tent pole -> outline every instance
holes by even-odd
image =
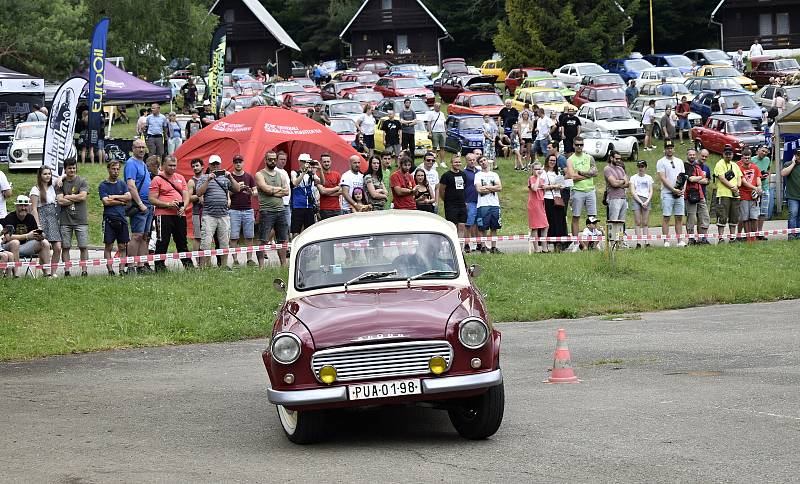
[[[106,138],[110,138],[111,136],[111,128],[113,123],[114,113],[116,109],[116,107],[112,105],[110,115],[109,113],[108,127],[106,131]]]

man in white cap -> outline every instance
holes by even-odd
[[[204,127],[212,123],[218,119],[212,108],[211,103],[208,99],[203,101],[203,106],[200,108],[199,115],[201,122]]]
[[[55,277],[48,265],[51,260],[50,244],[44,237],[43,231],[39,229],[34,217],[30,212],[30,199],[24,195],[19,195],[15,202],[15,211],[5,216],[0,223],[2,227],[2,245],[0,245],[0,251],[13,253],[13,261],[20,261],[20,256],[28,258],[38,256],[41,264],[45,265],[43,272],[46,277]]]
[[[231,192],[238,193],[241,189],[240,184],[233,178],[231,173],[221,168],[221,157],[215,154],[209,157],[209,173],[197,185],[196,195],[203,198],[203,203],[201,229],[201,250],[210,250],[212,241],[216,238],[218,242],[218,248],[225,249],[229,248],[231,228],[229,208],[229,199]],[[221,266],[227,269],[228,255],[222,255]],[[210,257],[204,257],[201,266],[210,266]]]

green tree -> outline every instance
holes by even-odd
[[[639,0],[619,1],[605,0],[506,0],[507,19],[500,23],[498,33],[494,38],[494,45],[503,56],[505,67],[510,68],[526,65],[553,68],[569,62],[584,61],[602,63],[610,58],[627,55],[633,47],[635,39],[628,35],[634,15],[638,8]],[[626,43],[621,43],[624,35]]]
[[[452,36],[452,40],[443,41],[443,57],[463,57],[471,63],[477,63],[491,57],[495,50],[492,40],[498,32],[498,25],[501,21],[506,19],[505,0],[467,0],[433,1],[427,0],[426,4]]]
[[[15,1],[4,1],[0,7],[0,64],[6,67],[50,80],[60,80],[67,76],[77,65],[79,59],[88,56],[90,44],[88,30],[85,19],[87,11],[84,3],[67,0],[37,0]]]
[[[681,53],[694,48],[719,48],[720,35],[718,26],[709,25],[709,15],[720,1],[716,0],[653,0],[653,15],[655,52],[672,52]],[[651,51],[649,19],[649,0],[642,0],[642,4],[634,18],[633,32],[637,37],[636,50],[646,54]]]

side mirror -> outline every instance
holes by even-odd
[[[282,279],[278,278],[273,280],[273,285],[274,289],[280,292],[286,292],[286,287],[285,283]]]
[[[474,278],[479,276],[482,272],[482,267],[478,265],[474,264],[473,264],[469,266],[468,271],[469,275]]]

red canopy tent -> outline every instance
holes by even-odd
[[[349,157],[358,154],[351,146],[334,132],[308,117],[289,110],[275,107],[253,107],[228,116],[207,126],[184,143],[175,153],[178,160],[178,172],[188,180],[193,174],[190,164],[190,159],[199,158],[206,163],[210,155],[217,154],[222,158],[222,169],[233,170],[232,157],[240,153],[245,159],[245,171],[254,174],[265,166],[264,157],[267,151],[284,151],[289,155],[286,170],[296,169],[298,156],[302,153],[307,153],[315,160],[324,152],[331,153],[333,169],[342,173],[349,170]],[[366,170],[366,161],[362,160],[362,171]]]

